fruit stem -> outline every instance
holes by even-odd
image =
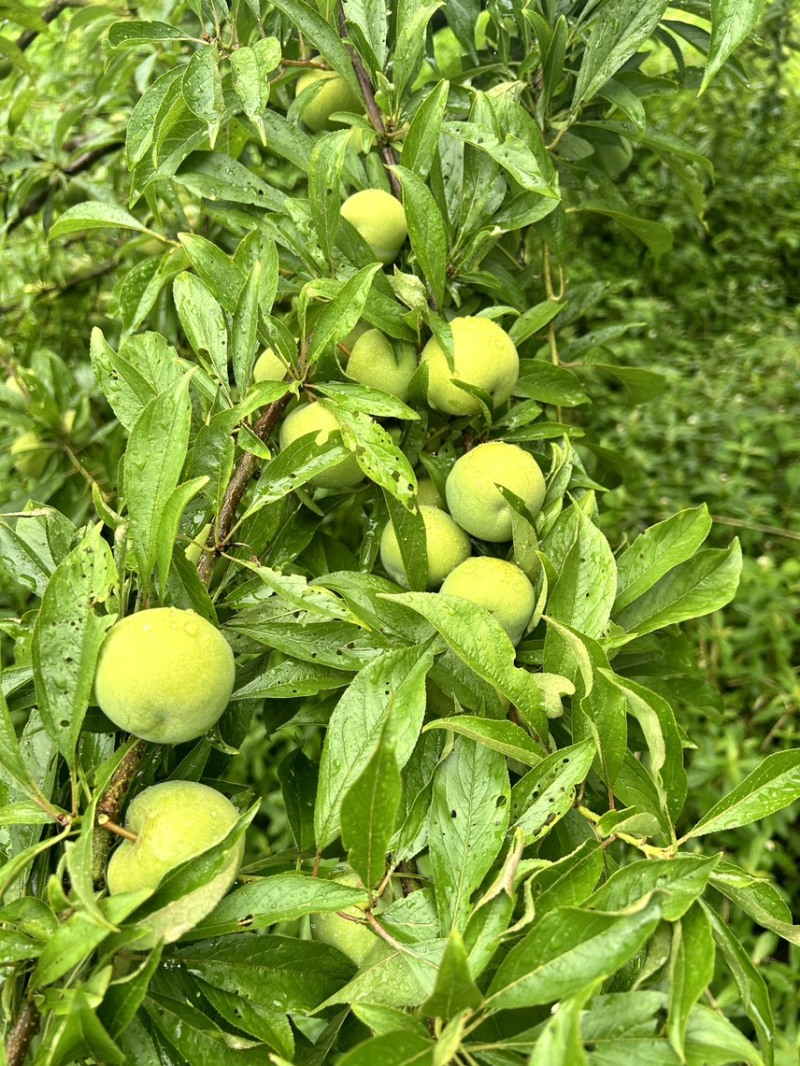
[[[99,814],[97,820],[97,826],[135,843],[138,839],[138,836],[112,820],[107,815]]]

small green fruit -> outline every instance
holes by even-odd
[[[354,226],[379,261],[388,264],[394,261],[407,237],[408,231],[406,216],[402,204],[390,194],[382,190],[369,189],[352,194],[341,206],[341,215]]]
[[[321,446],[327,442],[331,434],[340,430],[340,425],[334,413],[321,400],[314,403],[299,406],[285,417],[280,429],[279,442],[282,450],[299,437],[317,431],[316,443]],[[324,472],[311,479],[310,484],[320,488],[339,489],[352,487],[364,478],[355,456],[351,455],[331,469]]]
[[[347,920],[335,912],[322,912],[311,916],[311,930],[314,940],[334,947],[349,957],[359,968],[378,941],[370,927],[364,924]],[[360,887],[361,883],[355,871],[348,869],[331,878],[334,882],[351,887]],[[365,908],[355,906],[342,909],[342,913],[363,919]]]
[[[395,345],[378,329],[369,329],[356,340],[347,363],[347,375],[361,384],[389,393],[404,401],[408,398],[409,384],[417,366],[416,354],[411,343],[399,342]]]
[[[295,96],[298,96],[313,85],[324,83],[313,95],[309,91],[309,101],[302,113],[302,119],[305,125],[314,132],[336,128],[337,124],[330,119],[331,114],[338,112],[350,112],[361,113],[364,105],[353,92],[347,82],[340,75],[333,71],[311,69],[297,79]]]
[[[165,875],[181,864],[199,855],[224,839],[238,819],[238,811],[228,799],[215,789],[192,781],[169,781],[144,789],[129,805],[125,827],[137,836],[136,841],[123,840],[114,852],[107,867],[106,882],[110,895],[155,888]],[[169,904],[145,920],[152,932],[151,942],[161,937],[171,943],[210,913],[233,883],[243,856],[244,840],[238,844],[227,866],[208,883]]]
[[[440,494],[434,482],[430,479],[425,478],[418,481],[416,498],[419,505],[429,506],[443,510],[447,509],[445,501]]]
[[[535,594],[532,585],[521,569],[512,563],[498,559],[481,556],[468,559],[454,570],[445,580],[440,590],[442,594],[460,597],[485,607],[502,625],[514,645],[519,643],[531,619],[535,605]]]
[[[470,557],[471,547],[469,537],[446,512],[435,507],[421,505],[419,509],[424,522],[428,560],[428,590],[436,590],[448,574]],[[398,540],[393,526],[390,522],[385,528],[381,538],[380,555],[384,569],[397,584],[408,588],[408,582],[400,551]]]
[[[197,738],[215,725],[228,704],[233,687],[235,670],[232,650],[223,636],[210,622],[189,610],[167,607],[141,611],[122,620],[111,629],[101,649],[95,680],[95,693],[100,707],[116,726],[143,739],[157,743],[176,744]]]
[[[490,442],[481,445],[466,453],[454,464],[446,483],[446,494],[448,507],[455,521],[470,534],[489,542],[505,542],[512,538],[512,508],[496,486],[501,485],[509,489],[525,503],[532,516],[538,514],[545,498],[546,484],[539,466],[530,454],[518,446],[501,442]]]
[[[35,431],[31,430],[23,433],[12,442],[9,453],[14,457],[14,463],[19,473],[28,478],[35,479],[42,475],[46,466],[48,458],[48,451],[43,447],[41,439]]]
[[[269,347],[264,350],[256,361],[253,370],[253,381],[257,383],[268,381],[282,381],[286,377],[287,367],[283,360]]]
[[[444,353],[434,337],[429,340],[423,350],[420,361],[428,365],[428,401],[432,407],[452,415],[470,415],[481,411],[478,398],[457,387],[453,382],[460,381],[482,389],[490,395],[496,408],[509,399],[519,376],[519,359],[515,346],[508,334],[497,323],[485,318],[467,316],[454,318],[450,323],[453,335],[454,371],[450,370]]]

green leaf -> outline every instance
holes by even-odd
[[[672,569],[645,593],[613,616],[613,621],[627,632],[629,640],[634,634],[640,636],[679,622],[708,614],[726,605],[733,597],[739,584],[742,562],[742,555],[738,540],[734,540],[727,550],[708,549],[698,552],[695,556]]]
[[[343,170],[348,149],[349,131],[338,131],[320,135],[316,140],[310,156],[308,168],[308,193],[315,231],[321,249],[328,260],[332,259],[336,235],[340,224],[340,190]]]
[[[462,661],[512,701],[534,734],[534,740],[543,745],[548,732],[547,715],[561,714],[560,696],[575,692],[572,683],[559,675],[533,674],[514,666],[516,650],[499,622],[488,612],[459,598],[440,594],[415,592],[385,596],[390,600],[407,606],[427,619],[439,632]]]
[[[273,1010],[305,1013],[315,1008],[352,976],[353,965],[339,952],[325,944],[273,934],[257,934],[246,936],[240,934],[203,940],[178,948],[170,953],[169,959],[188,968],[194,975],[215,986]]]
[[[205,121],[208,127],[210,146],[214,147],[225,109],[221,75],[219,69],[219,56],[215,43],[195,50],[185,70],[182,80],[182,91],[185,102],[193,114]]]
[[[440,81],[432,90],[417,110],[412,119],[402,147],[401,161],[403,166],[424,180],[431,170],[438,148],[439,136],[447,104],[449,91],[449,81]]]
[[[575,112],[580,104],[588,102],[597,92],[651,36],[667,6],[667,0],[610,0],[599,8],[596,19],[589,23],[588,38],[576,83],[571,108]]]
[[[589,738],[578,744],[558,750],[543,760],[515,784],[511,794],[511,815],[513,826],[523,831],[527,845],[544,836],[572,807],[575,799],[575,788],[584,781],[591,767],[595,754],[594,742]]]
[[[764,1066],[763,1061],[751,1043],[742,1034],[736,1026],[717,1010],[699,1005],[694,1008],[690,1017],[686,1037],[686,1060],[689,1066],[710,1066],[710,1064],[746,1064],[746,1066]]]
[[[594,995],[601,982],[599,981],[588,985],[560,1002],[556,1013],[546,1021],[545,1026],[535,1045],[529,1060],[530,1066],[586,1066],[588,1061],[581,1036],[581,1018],[586,1004]]]
[[[213,243],[200,235],[181,232],[178,236],[191,264],[207,287],[226,311],[234,312],[247,276],[234,261]]]
[[[159,592],[162,603],[166,598],[171,564],[180,522],[188,503],[207,485],[209,479],[206,475],[192,479],[176,487],[166,502],[159,526],[156,547],[156,563],[159,579]]]
[[[448,1021],[462,1011],[478,1007],[482,1000],[482,993],[475,983],[470,970],[469,961],[461,934],[454,928],[449,935],[437,977],[434,992],[421,1007],[422,1012],[427,1015]]]
[[[17,788],[26,795],[30,797],[41,798],[41,793],[22,755],[19,742],[3,689],[0,686],[0,764],[13,780]]]
[[[795,945],[800,945],[800,925],[793,925],[791,912],[783,898],[774,885],[765,878],[751,874],[730,862],[720,862],[714,872],[710,882],[714,887],[744,911],[760,925],[777,933],[782,938]]]
[[[661,892],[660,910],[663,918],[669,921],[678,921],[703,893],[719,862],[719,856],[679,855],[672,859],[637,860],[613,873],[603,885],[589,898],[588,903],[593,909],[600,911],[614,911],[638,906],[657,890]]]
[[[284,196],[265,183],[254,173],[241,163],[219,151],[212,152],[199,150],[191,153],[179,167],[174,180],[196,195],[214,201],[222,200],[259,207],[266,211],[284,212]]]
[[[401,769],[408,760],[416,743],[425,709],[425,677],[432,661],[432,654],[425,645],[389,651],[375,659],[359,672],[331,715],[321,759],[319,784],[315,813],[315,831],[318,849],[324,848],[339,836],[342,800],[364,770],[381,743],[381,736],[394,742],[397,766]]]
[[[374,1066],[379,1063],[383,1066],[435,1066],[434,1045],[430,1039],[421,1034],[404,1030],[399,1030],[371,1038],[348,1052],[340,1059],[339,1066]]]
[[[441,931],[447,936],[452,929],[464,930],[469,913],[471,897],[492,865],[503,843],[509,816],[509,783],[505,759],[501,754],[464,737],[457,737],[452,752],[438,768],[434,777],[433,798],[429,821],[429,850]]]
[[[384,492],[384,497],[391,522],[395,532],[408,585],[412,590],[424,590],[427,585],[429,568],[427,550],[427,540],[423,516],[420,510],[412,510],[409,505],[413,500],[397,501],[395,493]]]
[[[376,273],[381,269],[381,264],[375,263],[362,268],[345,283],[319,316],[309,343],[306,357],[307,365],[313,365],[320,357],[327,347],[348,334],[355,326],[362,314]]]
[[[159,236],[124,209],[116,204],[97,201],[91,201],[69,208],[54,222],[49,231],[49,240],[87,230],[109,228],[117,228],[128,229],[158,237]]]
[[[768,756],[737,786],[706,813],[687,835],[687,839],[750,824],[788,806],[800,797],[800,748],[772,753]]]
[[[514,390],[515,395],[537,400],[543,403],[567,407],[573,407],[588,403],[589,398],[579,380],[570,370],[542,361],[522,360],[520,370],[520,377]]]
[[[564,907],[547,914],[502,961],[489,988],[483,1008],[489,1013],[550,1003],[577,992],[592,982],[611,976],[642,948],[661,919],[661,894],[654,892],[638,901],[636,905],[621,911],[599,913],[585,909]]]
[[[341,825],[342,841],[348,852],[348,863],[359,875],[364,885],[372,890],[384,876],[389,843],[394,833],[402,789],[400,773],[391,747],[382,738],[379,746],[361,774],[345,794],[341,808]]]
[[[125,488],[133,546],[139,566],[139,577],[145,592],[149,591],[158,551],[162,515],[178,483],[187,452],[191,418],[191,406],[188,394],[188,378],[184,378],[175,390],[160,394],[148,403],[131,431],[125,458]]]
[[[545,756],[544,750],[534,743],[521,727],[508,720],[487,719],[473,715],[459,715],[430,722],[424,727],[423,732],[433,729],[442,729],[467,737],[529,766],[536,766]]]
[[[338,25],[335,31],[331,26],[313,6],[305,0],[275,0],[274,6],[288,17],[290,23],[308,39],[332,68],[344,78],[358,99],[361,99],[360,87],[354,73],[352,63],[338,32]]]
[[[671,1043],[678,1055],[683,1059],[685,1038],[690,1013],[713,978],[715,961],[715,946],[709,921],[699,903],[695,903],[673,927],[672,936],[672,948],[669,969],[669,1012],[667,1031]]]
[[[448,241],[446,225],[436,200],[418,175],[402,166],[396,166],[392,168],[399,179],[403,189],[403,202],[413,251],[438,307],[443,307],[448,258]]]
[[[542,174],[537,156],[521,138],[512,133],[507,134],[502,141],[489,129],[477,123],[452,121],[445,124],[444,131],[487,154],[503,167],[524,191],[536,193],[546,198],[559,199],[557,181]]]
[[[529,881],[535,902],[536,914],[539,918],[557,907],[582,905],[591,894],[604,871],[604,852],[598,840],[587,839],[572,852],[533,874]]]
[[[128,168],[132,170],[136,165],[143,160],[152,147],[156,129],[156,120],[167,97],[180,92],[179,78],[183,75],[185,67],[179,66],[161,75],[153,82],[139,98],[130,114],[126,134],[126,159]]]
[[[124,21],[115,23],[110,27],[108,38],[110,47],[115,50],[137,47],[150,42],[187,39],[187,35],[181,30],[164,22],[139,20]]]
[[[548,300],[531,307],[516,319],[509,330],[509,335],[515,345],[519,346],[530,337],[538,333],[547,325],[565,308],[567,304],[559,304]]]
[[[673,242],[673,236],[671,232],[664,224],[637,217],[616,208],[610,203],[600,200],[586,200],[581,202],[577,210],[601,214],[614,220],[631,232],[645,244],[657,260],[672,248]],[[626,2],[637,2],[637,0],[622,0]]]
[[[240,390],[245,390],[250,381],[257,354],[257,339],[259,319],[259,295],[261,283],[261,264],[256,260],[241,291],[233,318],[231,332],[231,357],[235,379]]]
[[[388,10],[385,5],[372,3],[368,0],[345,0],[343,5],[346,16],[348,27],[358,35],[360,49],[366,59],[368,56],[371,73],[375,74],[384,68],[387,58]]]
[[[764,0],[711,0],[711,41],[706,65],[699,93],[704,92],[713,78],[728,58],[753,30],[757,24],[764,6]]]
[[[618,590],[614,605],[615,612],[619,612],[648,590],[675,566],[691,558],[698,550],[710,532],[712,521],[706,505],[702,504],[696,508],[684,510],[650,527],[633,541],[617,560]]]
[[[32,654],[39,708],[47,732],[72,769],[83,720],[90,701],[97,657],[106,633],[115,620],[113,615],[101,615],[96,608],[108,601],[117,582],[116,570],[110,548],[102,536],[102,525],[98,523],[57,568],[44,594],[33,632]]]
[[[405,0],[398,7],[396,33],[393,58],[392,76],[398,100],[403,97],[406,89],[418,72],[425,52],[427,25],[434,13],[443,6],[444,0]]]
[[[258,130],[262,145],[266,146],[267,139],[263,116],[269,97],[270,87],[268,75],[280,63],[280,44],[275,37],[268,37],[255,42],[253,46],[244,46],[233,51],[230,57],[232,72],[232,85],[245,113]]]
[[[364,907],[368,902],[366,891],[297,872],[289,872],[256,879],[230,893],[203,922],[185,935],[185,939],[204,939],[241,931],[265,929],[277,923],[293,921],[308,914],[337,911],[355,906]]]

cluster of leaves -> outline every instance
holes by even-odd
[[[752,27],[759,5],[685,2],[686,21],[665,16],[665,2],[143,3],[135,20],[120,21],[106,8],[72,32],[103,27],[107,63],[98,78],[114,100],[139,90],[127,121],[124,158],[95,197],[41,220],[59,185],[49,181],[35,224],[47,223],[53,248],[86,236],[112,257],[116,322],[107,317],[91,338],[91,386],[85,361],[45,353],[23,360],[26,395],[4,394],[13,433],[29,426],[63,443],[47,458],[46,475],[0,525],[0,564],[14,586],[0,708],[4,865],[0,872],[10,1062],[617,1063],[632,1055],[672,1063],[773,1062],[777,1035],[765,980],[735,933],[731,909],[796,945],[800,935],[775,884],[727,861],[705,840],[783,810],[800,795],[800,752],[776,750],[698,817],[684,812],[689,783],[683,753],[697,738],[686,735],[674,706],[700,689],[664,629],[720,608],[734,596],[742,557],[738,547],[707,548],[711,518],[703,505],[680,511],[633,539],[616,558],[599,524],[598,493],[614,464],[581,411],[612,379],[644,398],[661,380],[610,352],[631,322],[590,329],[603,284],[567,281],[578,219],[606,218],[662,256],[670,231],[631,210],[615,190],[608,150],[633,141],[695,188],[709,163],[650,117],[654,99],[675,85],[644,67],[648,40],[682,36],[706,53],[704,87]],[[516,651],[488,612],[420,590],[425,587],[416,476],[424,472],[440,484],[464,447],[489,435],[528,447],[549,475],[546,504],[534,523],[521,509],[511,557],[535,578],[539,598],[528,635]],[[91,701],[96,655],[109,626],[137,604],[188,606],[221,626],[237,652],[237,690],[215,733],[173,750],[120,739]],[[148,914],[216,876],[254,808],[231,837],[170,875],[153,895],[109,898],[102,891],[109,838],[97,813],[117,813],[126,793],[166,777],[214,782],[247,808],[248,794],[269,792],[274,822],[256,816],[242,884],[176,945],[139,948]],[[349,382],[335,358],[359,320],[419,346],[431,333],[449,349],[454,312],[502,320],[522,355],[511,405],[497,411],[480,395],[480,415],[447,420],[424,404],[424,379],[408,403]],[[409,224],[410,248],[384,273],[338,210],[347,190],[374,186],[401,193]],[[363,134],[356,153],[347,128],[310,136],[292,84],[309,60],[309,46],[359,94],[368,117],[353,120]],[[322,447],[303,437],[277,455],[268,440],[289,402],[304,393],[324,398],[336,411],[342,432]],[[333,947],[307,939],[309,915],[365,906],[376,945],[360,970]],[[403,591],[375,571],[380,530],[392,518],[404,547],[412,591]],[[309,481],[354,452],[366,481],[349,492],[312,493]],[[286,382],[252,383],[259,350],[269,344],[290,367]],[[234,755],[265,732],[277,764],[247,774]],[[33,61],[16,44],[5,49],[17,70],[9,78],[37,100]],[[337,884],[326,875],[345,857],[364,889]],[[12,184],[9,221],[29,203],[34,186]],[[3,5],[21,28],[44,29],[22,4]],[[212,523],[198,571],[184,548]],[[67,426],[55,422],[82,392],[91,396]]]

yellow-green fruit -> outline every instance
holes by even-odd
[[[539,466],[530,454],[518,446],[501,442],[490,442],[478,446],[458,459],[448,477],[445,488],[448,508],[456,522],[472,535],[489,542],[503,542],[512,539],[512,508],[496,486],[502,485],[519,497],[534,517],[541,509],[546,493],[546,484]]]
[[[351,353],[356,342],[361,336],[372,328],[366,321],[359,320],[351,331],[342,339],[340,343],[343,348],[347,350],[347,353]]]
[[[468,559],[471,549],[469,537],[446,512],[435,507],[421,506],[419,509],[424,521],[428,562],[428,590],[436,590],[450,572]],[[398,540],[393,526],[390,522],[385,528],[381,539],[380,550],[381,561],[385,570],[396,583],[408,588],[408,582],[400,551]]]
[[[325,129],[335,129],[337,124],[330,119],[331,114],[338,112],[351,112],[362,113],[363,105],[345,80],[334,71],[312,69],[300,76],[296,84],[296,96],[300,95],[303,91],[320,82],[324,83],[309,101],[302,114],[302,120],[307,127],[315,132]]]
[[[106,882],[110,895],[156,888],[163,877],[176,867],[209,849],[224,839],[238,819],[238,811],[226,797],[213,788],[192,781],[169,781],[145,789],[130,804],[125,822],[126,828],[137,836],[136,841],[123,840],[114,852],[107,867]],[[151,931],[150,942],[162,937],[167,943],[175,940],[205,917],[223,897],[235,879],[243,855],[244,845],[243,839],[236,847],[226,867],[208,883],[156,911],[145,920]]]
[[[286,377],[287,366],[270,346],[264,350],[256,361],[253,370],[253,382],[258,383],[265,381],[281,381]]]
[[[6,381],[6,388],[16,395],[24,399],[27,399],[27,395],[20,384],[16,377],[9,377]]]
[[[41,476],[47,464],[48,452],[42,445],[42,441],[36,432],[31,430],[23,433],[12,442],[9,453],[14,457],[14,464],[19,472],[25,477],[36,478]]]
[[[347,955],[359,968],[378,941],[375,935],[369,926],[343,918],[337,912],[323,912],[311,916],[311,932],[315,940],[332,946]],[[349,887],[359,887],[361,883],[356,871],[349,870],[334,876],[331,880]],[[354,906],[342,909],[342,913],[363,919],[365,907]]]
[[[532,585],[521,569],[512,563],[503,560],[487,557],[473,557],[454,569],[444,582],[440,590],[442,594],[456,596],[469,600],[486,608],[500,623],[506,631],[513,644],[519,643],[531,619],[535,605],[535,594]]]
[[[341,215],[354,226],[378,260],[386,264],[393,262],[397,256],[408,234],[407,220],[403,206],[397,199],[387,192],[375,189],[369,189],[352,194],[341,206]]]
[[[235,670],[232,650],[223,636],[210,622],[189,610],[166,607],[141,611],[122,620],[111,629],[101,649],[95,679],[95,693],[100,707],[116,726],[143,739],[157,743],[177,744],[199,737],[216,723],[228,704],[233,687]]]
[[[457,380],[479,388],[491,395],[494,406],[498,407],[509,399],[519,377],[519,359],[515,346],[508,334],[497,323],[485,318],[467,316],[453,319],[450,323],[453,335],[454,367],[451,371],[444,353],[434,337],[428,341],[421,355],[421,362],[428,365],[428,402],[434,408],[453,415],[466,415],[479,413],[480,407],[479,400],[453,383]]]
[[[361,384],[389,393],[404,401],[408,398],[409,384],[417,366],[416,354],[412,345],[406,342],[398,342],[394,345],[383,333],[376,329],[370,329],[356,340],[347,363],[347,375]]]
[[[340,430],[340,425],[335,415],[322,401],[299,406],[285,417],[280,429],[279,442],[282,450],[299,437],[317,431],[316,444],[322,446],[327,442],[331,434]],[[354,455],[351,455],[335,466],[311,479],[310,484],[320,488],[339,489],[351,487],[363,479],[363,474]]]
[[[423,479],[418,481],[416,498],[419,505],[429,506],[443,510],[447,509],[445,501],[440,494],[434,482],[430,479]]]

